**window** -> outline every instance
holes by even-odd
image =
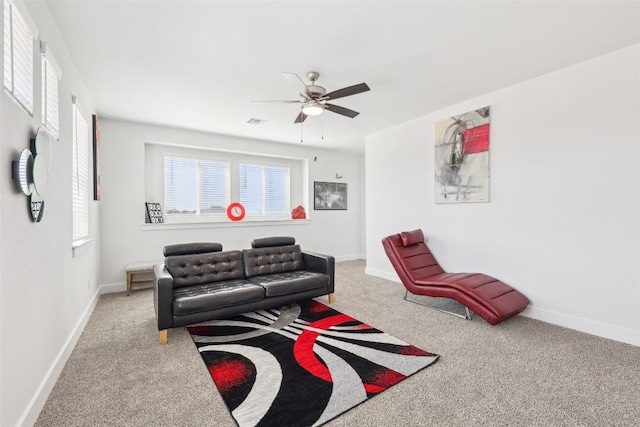
[[[47,52],[46,46],[46,42],[41,42],[42,62],[42,123],[57,140],[59,137],[59,119],[58,82],[62,73],[51,53]]]
[[[33,40],[37,32],[26,10],[19,11],[17,4],[11,1],[4,0],[4,86],[17,102],[31,114],[33,113]]]
[[[289,168],[256,164],[240,163],[239,186],[239,200],[245,207],[247,214],[259,214],[263,215],[280,214],[287,214],[289,211]]]
[[[89,234],[89,197],[88,190],[89,186],[88,179],[89,174],[88,159],[89,135],[88,126],[74,102],[73,107],[73,128],[72,153],[73,157],[72,161],[73,197],[73,240],[76,241],[88,238]]]
[[[230,167],[228,162],[203,159],[169,156],[164,157],[164,200],[165,216],[178,215],[225,215],[227,206],[230,202]]]
[[[227,208],[233,201],[244,204],[246,215],[242,222],[261,221],[291,221],[291,208],[298,205],[308,206],[309,201],[308,160],[303,158],[279,157],[262,154],[213,149],[169,143],[147,142],[145,146],[145,201],[161,203],[165,224],[190,223],[228,223]]]

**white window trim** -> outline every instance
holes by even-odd
[[[254,220],[245,218],[241,221],[235,222],[228,221],[224,222],[215,222],[211,221],[207,222],[184,222],[176,223],[168,222],[158,224],[142,223],[141,226],[141,230],[146,231],[182,229],[228,228],[231,227],[264,227],[290,225],[306,225],[311,224],[311,219],[295,219],[289,218],[285,220]]]
[[[166,214],[166,206],[164,182],[164,171],[163,169],[162,186],[163,202],[162,207],[164,223],[174,224],[187,223],[198,223],[219,222],[227,220],[226,212],[218,214],[209,214],[205,215],[197,214]],[[197,158],[193,155],[172,151],[162,152],[163,163],[166,157],[175,157],[188,158],[216,162],[226,162],[229,166],[230,181],[233,182],[233,161],[232,157],[216,156],[215,151],[207,150],[202,153],[203,155]],[[230,183],[229,193],[232,200],[233,196],[232,184]]]
[[[238,180],[236,188],[239,200],[240,194],[240,185],[239,181],[240,175],[239,171],[240,167],[240,164],[249,164],[263,167],[275,167],[284,168],[288,170],[287,183],[289,187],[287,192],[288,198],[287,205],[287,212],[275,214],[253,214],[247,213],[246,218],[250,220],[267,221],[272,220],[276,221],[290,218],[291,214],[291,174],[292,164],[289,162],[283,162],[273,161],[274,159],[270,158],[266,158],[263,160],[259,158],[255,160],[245,160],[239,159],[236,163],[238,170],[235,175]],[[266,183],[266,181],[262,181],[263,187]]]
[[[72,145],[73,143],[72,152],[73,156],[72,161],[74,164],[73,169],[76,173],[72,173],[72,180],[78,179],[77,174],[81,173],[82,169],[76,169],[75,163],[79,154],[76,153],[78,142],[78,128],[76,121],[78,117],[83,120],[86,127],[86,131],[84,136],[84,140],[86,144],[86,158],[81,160],[85,161],[86,176],[84,178],[84,182],[79,180],[78,185],[84,185],[84,195],[81,187],[78,190],[78,195],[82,198],[78,200],[82,203],[82,208],[80,212],[83,216],[80,221],[86,221],[86,224],[80,224],[86,226],[86,230],[80,230],[83,234],[76,235],[76,220],[75,213],[76,195],[72,186],[72,248],[78,248],[89,242],[90,233],[89,200],[89,125],[82,114],[77,104],[75,97],[72,98]]]
[[[15,58],[13,52],[11,52],[11,70],[12,74],[11,83],[12,87],[9,88],[4,85],[4,90],[14,102],[18,104],[23,109],[32,117],[35,109],[34,90],[35,73],[33,59],[34,52],[33,45],[34,41],[39,37],[39,31],[26,6],[25,2],[13,0],[4,0],[5,4],[9,5],[9,11],[15,9],[26,26],[31,36],[31,82],[31,100],[30,98],[31,107],[23,103],[18,97],[15,92],[15,77],[13,74],[15,70],[14,62]],[[13,32],[13,23],[10,29],[11,34]]]
[[[42,76],[41,74],[42,85],[41,89],[42,93],[42,111],[41,113],[43,126],[48,129],[50,133],[55,139],[59,140],[60,126],[60,111],[59,107],[60,91],[59,81],[61,80],[63,73],[54,56],[47,47],[47,43],[44,41],[40,41],[40,50],[42,57]],[[48,93],[48,74],[51,72],[57,81],[56,90],[56,102],[55,106],[57,115],[57,123],[51,123],[48,116],[48,108],[49,104]]]
[[[239,163],[253,163],[265,166],[270,166],[285,167],[291,170],[292,166],[291,162],[284,158],[280,158],[269,156],[264,156],[257,154],[250,154],[239,152],[223,152],[214,150],[198,148],[199,157],[195,157],[191,154],[191,158],[195,158],[214,161],[227,161],[230,165],[230,194],[231,202],[238,201],[240,192],[239,187]],[[170,215],[164,214],[164,224],[197,224],[220,223],[228,225],[230,221],[226,212],[217,215],[213,214],[209,215],[188,214],[174,215]],[[265,215],[267,214],[247,214],[241,223],[247,223],[251,222],[260,223],[264,223],[284,221],[292,221],[291,213],[289,213]],[[163,158],[168,156],[183,157],[190,157],[182,153],[172,151],[163,153]],[[289,203],[291,206],[291,189],[289,189]],[[217,154],[227,155],[229,157],[217,156]],[[163,213],[166,207],[163,205]],[[165,191],[163,187],[163,196]],[[162,181],[164,184],[164,176]]]
[[[34,39],[38,39],[39,35],[39,30],[29,12],[25,1],[13,0],[3,0],[7,1],[16,7],[22,18],[25,22],[31,33]]]

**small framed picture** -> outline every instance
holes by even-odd
[[[146,209],[145,214],[145,223],[163,223],[163,215],[160,203],[155,203],[145,202]]]
[[[347,210],[348,203],[347,184],[345,183],[319,182],[315,181],[314,184],[314,210]]]

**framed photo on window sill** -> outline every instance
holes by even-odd
[[[164,223],[163,215],[160,203],[152,203],[146,202],[145,205],[146,209],[145,216],[145,222],[148,223],[156,224],[160,223]]]

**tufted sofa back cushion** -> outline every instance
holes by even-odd
[[[242,260],[242,252],[238,250],[231,251],[214,252],[186,255],[166,256],[165,264],[174,280],[174,287],[176,288],[222,281],[226,280],[243,279],[244,275]]]
[[[243,250],[245,274],[247,278],[255,276],[276,273],[280,273],[305,269],[305,264],[303,259],[302,252],[299,245],[288,245],[286,246],[262,247],[263,248],[247,249]]]

